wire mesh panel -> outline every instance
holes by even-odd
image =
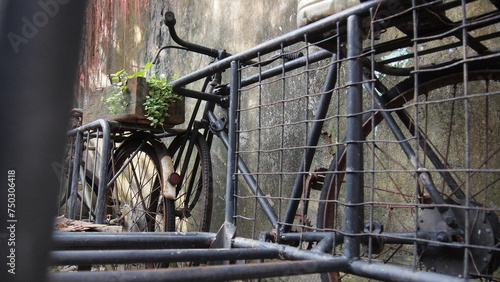
[[[498,135],[499,123],[499,61],[494,49],[498,44],[498,12],[496,7],[487,1],[471,1],[467,4],[457,1],[429,1],[413,6],[409,3],[393,3],[389,1],[366,14],[333,24],[328,32],[319,34],[305,34],[304,43],[283,47],[268,55],[258,55],[256,62],[243,62],[239,70],[241,78],[239,92],[237,142],[236,155],[246,168],[237,170],[236,215],[238,234],[311,248],[315,246],[312,234],[336,233],[336,244],[328,251],[334,254],[365,258],[370,261],[385,263],[460,277],[496,277],[498,242],[500,234],[498,217],[500,200],[497,196],[500,161]],[[290,56],[303,57],[304,65],[293,69],[288,62]],[[336,54],[314,61],[319,46]],[[352,21],[356,24],[345,29],[347,21]]]
[[[329,59],[318,62],[312,62],[301,68],[286,72],[282,71],[279,76],[275,76],[245,87],[240,90],[241,99],[239,113],[238,146],[238,156],[245,162],[259,186],[268,198],[270,205],[275,209],[279,222],[283,222],[288,204],[295,199],[290,197],[294,184],[299,177],[302,183],[307,180],[308,173],[298,172],[304,153],[313,148],[325,155],[330,155],[333,146],[327,142],[319,146],[307,147],[308,134],[316,121],[313,121],[316,107],[322,96],[332,94],[322,92],[322,85],[331,63]],[[241,186],[238,191],[239,219],[238,225],[240,229],[245,220],[260,218],[265,215],[259,213],[254,204],[243,204],[247,201],[253,202],[254,196],[244,186],[244,181],[240,181]],[[305,228],[313,227],[309,222],[308,215],[299,211],[294,216],[298,225],[294,229],[301,225]],[[309,52],[316,52],[318,48],[303,45],[292,49],[291,53],[306,54],[305,59],[309,56]],[[268,225],[252,226],[254,237],[260,235],[254,230],[269,230],[269,222],[264,222]],[[241,70],[243,78],[246,71],[255,71],[255,66],[249,66]],[[281,68],[280,64],[284,64],[286,60],[280,58],[272,67]],[[319,168],[327,166],[327,163],[315,163],[314,166]],[[303,198],[300,193],[296,199]],[[283,54],[285,50],[277,50]],[[319,193],[313,189],[312,193]]]

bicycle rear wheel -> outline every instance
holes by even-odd
[[[181,181],[177,186],[177,197],[175,201],[175,213],[176,219],[175,226],[175,230],[183,232],[193,231],[208,232],[210,228],[211,219],[213,204],[213,192],[212,169],[210,154],[207,143],[201,134],[197,134],[194,138],[185,132],[176,137],[168,148],[174,162],[174,167],[176,171],[181,177]]]
[[[123,228],[122,232],[155,232],[174,231],[174,208],[173,201],[163,197],[161,193],[160,177],[161,173],[158,157],[152,145],[144,139],[136,139],[132,138],[125,141],[117,150],[114,157],[114,163],[109,174],[111,179],[117,174],[116,180],[108,192],[108,213],[112,219],[116,220]]]
[[[466,76],[462,65],[439,71],[419,73],[417,91],[414,77],[405,80],[384,94],[385,106],[396,120],[408,143],[414,148],[418,160],[409,160],[400,147],[402,142],[395,139],[393,133],[382,119],[379,109],[368,109],[363,119],[364,149],[364,200],[362,204],[366,222],[364,231],[369,239],[364,241],[363,255],[375,261],[446,274],[454,276],[499,277],[494,273],[498,265],[496,245],[499,241],[499,230],[500,198],[496,192],[500,184],[498,169],[500,165],[500,62],[490,61],[468,62]],[[346,161],[345,146],[339,146],[328,170],[319,205],[317,226],[321,229],[343,231],[344,214],[345,176]],[[428,174],[431,182],[444,200],[443,206],[447,206],[456,216],[453,230],[463,230],[462,234],[448,234],[452,228],[444,223],[423,182],[418,176],[423,172]],[[433,234],[425,239],[418,237],[422,233]]]

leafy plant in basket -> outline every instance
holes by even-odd
[[[117,72],[109,75],[111,82],[116,89],[106,97],[101,98],[108,106],[109,111],[113,114],[117,114],[123,111],[127,108],[126,92],[128,91],[126,84],[127,80],[136,77],[146,77],[146,82],[149,87],[149,91],[144,103],[145,117],[151,122],[151,126],[155,127],[162,124],[169,115],[168,110],[171,104],[177,100],[182,99],[182,96],[177,95],[172,91],[171,82],[177,78],[174,75],[170,81],[164,77],[154,76],[146,76],[147,71],[151,68],[152,63],[148,62],[141,71],[132,74],[128,74],[123,69]]]

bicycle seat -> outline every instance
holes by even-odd
[[[297,13],[297,23],[298,27],[301,27],[330,15],[337,13],[350,7],[358,4],[361,2],[358,0],[300,0],[298,4]]]

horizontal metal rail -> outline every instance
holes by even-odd
[[[312,63],[324,60],[332,57],[332,53],[328,51],[324,50],[320,50],[311,54],[307,57],[303,56],[299,58],[285,63],[283,66],[281,65],[262,71],[262,73],[258,73],[241,79],[240,86],[241,88],[275,76],[301,67],[305,66],[306,63]]]
[[[215,239],[215,233],[181,233],[177,232],[167,233],[143,233],[139,232],[121,233],[101,233],[97,234],[56,232],[53,237],[53,250],[98,249],[143,249],[147,248],[151,249],[186,248],[201,248],[208,247]]]
[[[341,259],[318,260],[287,262],[277,262],[227,265],[221,266],[214,266],[183,268],[172,268],[143,271],[97,272],[78,272],[54,273],[49,276],[49,281],[70,281],[74,282],[83,281],[221,281],[247,279],[254,279],[270,277],[278,277],[325,272],[332,269],[341,270],[346,270],[348,264],[345,259]]]
[[[268,259],[278,259],[280,254],[279,250],[275,249],[185,249],[151,250],[91,250],[69,251],[55,251],[50,254],[50,265],[81,265],[104,264],[120,264],[143,263],[158,263],[187,262],[201,262],[223,260],[245,260]]]

